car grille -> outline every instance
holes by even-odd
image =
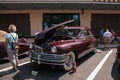
[[[58,62],[65,61],[66,56],[64,55],[60,55],[52,54],[42,53],[44,54],[37,53],[39,54],[35,53],[33,53],[32,52],[31,57],[38,60],[38,55],[40,55],[40,60],[47,61]]]
[[[49,60],[55,60],[59,61],[60,60],[64,60],[65,58],[65,57],[60,55],[56,55],[52,54],[54,55],[48,54],[43,54],[42,56],[41,54],[41,59],[42,59],[46,60],[44,59]]]

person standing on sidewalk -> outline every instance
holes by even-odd
[[[112,36],[112,42],[110,43],[114,43],[115,37],[116,35],[114,30],[113,29],[111,30]]]
[[[13,70],[15,73],[17,71],[18,61],[18,49],[12,49],[12,43],[14,39],[18,41],[18,35],[16,33],[16,26],[13,24],[9,25],[9,28],[8,29],[10,33],[8,33],[6,34],[6,38],[7,50],[9,59],[13,67],[12,71]]]
[[[103,39],[104,29],[102,28],[99,33],[100,37],[100,43],[103,43]]]
[[[108,50],[110,50],[110,44],[112,37],[112,33],[108,30],[110,29],[106,29],[106,32],[104,32],[103,37],[105,45],[105,50],[107,50],[107,46],[108,46]]]

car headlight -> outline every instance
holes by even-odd
[[[57,50],[56,46],[52,46],[54,47],[51,47],[51,51],[52,53],[56,53],[57,51]]]

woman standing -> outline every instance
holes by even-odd
[[[11,63],[13,67],[12,71],[13,70],[15,73],[17,71],[18,61],[18,49],[12,49],[12,43],[14,40],[18,41],[18,35],[16,33],[16,26],[12,24],[8,26],[10,27],[8,29],[10,33],[6,34],[6,40],[7,46],[8,56]]]

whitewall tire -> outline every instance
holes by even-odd
[[[68,56],[65,63],[64,62],[63,68],[66,72],[67,71],[71,70],[73,66],[73,62],[75,62],[75,55],[73,51],[72,51],[68,53]]]

